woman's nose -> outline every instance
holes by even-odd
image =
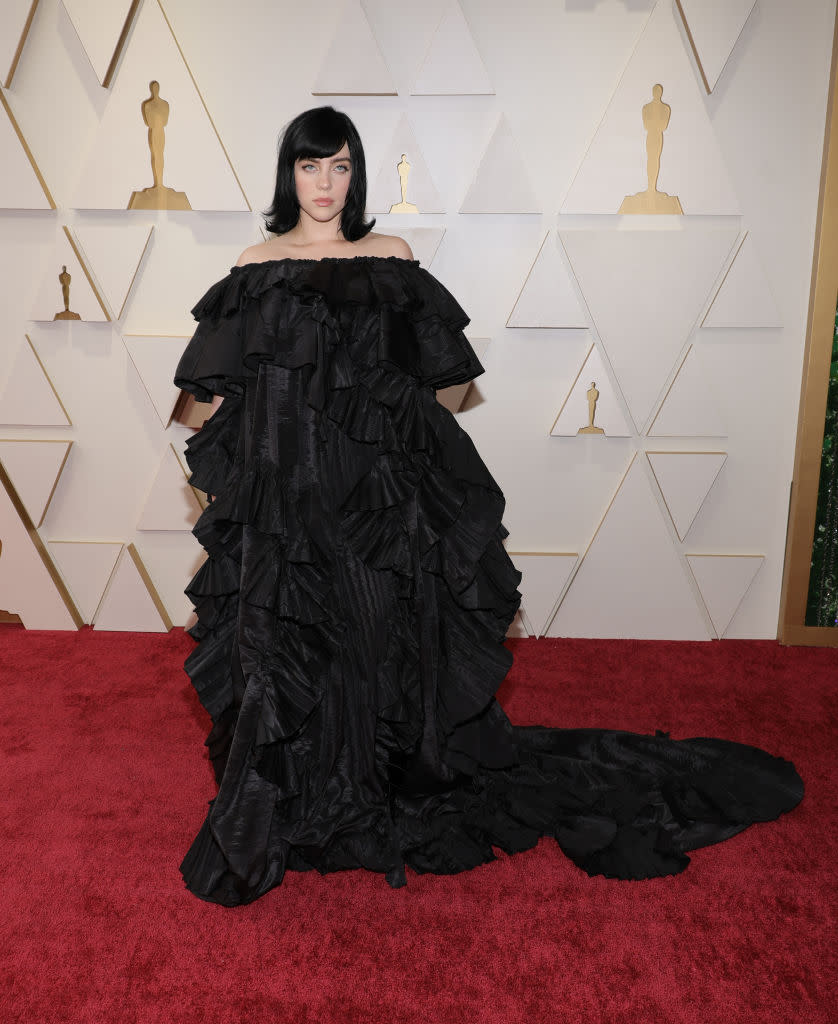
[[[330,188],[331,182],[328,174],[322,174],[318,177],[317,186],[320,189],[326,189]]]

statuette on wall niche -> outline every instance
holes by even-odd
[[[406,154],[403,153],[397,168],[399,174],[401,193],[401,203],[393,204],[390,208],[389,213],[419,213],[418,207],[414,204],[406,201],[408,179],[411,167],[410,163],[407,160]]]
[[[159,83],[155,79],[149,83],[150,95],[141,105],[142,117],[148,128],[148,143],[150,151],[153,186],[133,192],[128,205],[129,209],[153,210],[158,209],[191,210],[191,206],[185,193],[164,186],[163,181],[165,130],[169,117],[170,104],[159,96]]]
[[[653,99],[642,107],[643,124],[646,132],[647,172],[648,185],[645,191],[625,197],[619,210],[619,214],[683,214],[679,198],[657,190],[663,144],[663,134],[669,124],[671,113],[671,107],[662,101],[663,86],[657,83],[652,89]]]
[[[69,306],[70,296],[70,285],[72,277],[68,271],[66,265],[62,265],[62,272],[58,275],[58,279],[61,285],[64,307],[63,311],[56,313],[53,320],[80,320],[81,318],[79,314],[70,310]]]
[[[595,382],[591,382],[590,387],[586,393],[588,404],[588,410],[589,420],[588,424],[577,431],[577,434],[589,434],[604,435],[605,431],[601,428],[594,425],[594,421],[596,410],[596,405],[600,395]]]

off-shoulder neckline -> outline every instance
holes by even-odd
[[[419,266],[419,260],[410,260],[396,256],[358,255],[349,257],[300,258],[290,257],[257,261],[231,267],[231,271],[242,271],[249,268],[267,265],[290,264],[302,264],[306,265],[320,263],[352,262],[367,261],[396,262],[414,266]]]

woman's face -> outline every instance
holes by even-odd
[[[296,161],[294,169],[296,192],[301,211],[301,216],[306,215],[321,223],[326,223],[339,216],[344,208],[351,179],[351,164],[348,145],[345,143],[333,156],[321,158],[301,158]]]

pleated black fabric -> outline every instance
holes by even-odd
[[[279,260],[233,268],[192,310],[199,325],[178,366],[175,383],[201,400],[224,394],[223,405],[187,446],[193,484],[214,496],[193,531],[209,555],[187,590],[197,609],[196,646],[185,666],[213,724],[207,742],[220,789],[181,867],[188,889],[204,899],[232,906],[251,901],[280,883],[286,870],[367,868],[384,873],[391,885],[403,885],[405,864],[420,872],[455,873],[493,859],[493,846],[511,852],[529,848],[542,836],[552,836],[571,859],[590,874],[641,879],[678,872],[689,862],[685,851],[725,839],[753,822],[773,819],[802,799],[803,786],[792,765],[756,749],[713,739],[680,740],[615,731],[512,727],[493,696],[511,664],[503,639],[518,605],[520,576],[504,550],[503,495],[456,419],[435,400],[435,389],[473,379],[483,370],[462,331],[469,319],[448,291],[415,261],[358,256],[350,259]]]

